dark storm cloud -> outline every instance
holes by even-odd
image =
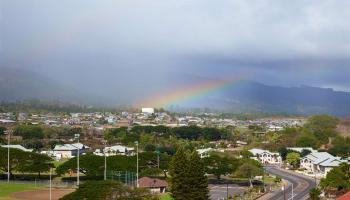
[[[349,73],[350,49],[350,2],[338,0],[283,1],[275,0],[262,1],[230,0],[217,1],[207,0],[172,0],[84,1],[50,1],[30,0],[26,1],[10,0],[1,0],[1,16],[0,20],[1,36],[0,65],[10,67],[29,68],[57,79],[62,79],[80,87],[89,86],[99,92],[102,85],[108,93],[113,86],[113,91],[118,92],[123,91],[125,83],[136,92],[165,87],[172,84],[168,78],[175,80],[174,76],[180,80],[184,74],[198,76],[219,78],[231,73],[246,73],[253,79],[275,85],[296,85],[305,84],[349,90],[350,82],[344,75]],[[76,76],[80,77],[78,82]]]

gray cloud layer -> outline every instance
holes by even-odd
[[[75,78],[79,76],[80,84],[91,87],[95,86],[108,85],[108,90],[118,91],[123,90],[125,83],[134,90],[138,92],[145,89],[170,86],[169,77],[179,76],[179,82],[184,74],[215,78],[225,77],[229,74],[246,73],[252,79],[275,85],[294,85],[307,84],[350,91],[350,81],[347,77],[350,72],[350,1],[340,0],[329,0],[291,1],[269,0],[265,1],[227,0],[218,1],[206,0],[148,0],[104,1],[80,0],[76,1],[0,0],[1,16],[0,20],[1,36],[0,66],[29,68],[79,86]]]

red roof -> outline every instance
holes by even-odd
[[[138,182],[139,182],[139,187],[146,188],[154,188],[167,187],[168,185],[166,181],[158,179],[146,177],[142,177],[144,178],[140,178]]]
[[[350,191],[341,196],[336,199],[337,200],[350,200]]]

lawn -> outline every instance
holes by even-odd
[[[7,197],[12,193],[22,191],[35,190],[42,189],[42,187],[38,186],[36,188],[34,184],[27,184],[9,183],[0,183],[0,199],[2,199]]]
[[[53,163],[55,167],[56,168],[61,165],[65,162],[69,160],[70,159],[62,159],[58,161],[57,160],[53,161]]]
[[[169,194],[165,194],[167,195],[160,196],[160,200],[174,200],[172,198]]]

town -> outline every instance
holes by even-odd
[[[127,187],[145,188],[151,192],[149,195],[158,196],[162,199],[170,198],[169,192],[172,179],[171,164],[180,150],[194,151],[203,163],[203,171],[208,177],[209,199],[278,199],[281,194],[293,199],[300,199],[313,194],[331,198],[343,193],[346,188],[341,188],[328,180],[328,174],[334,174],[350,162],[347,154],[350,144],[345,142],[336,130],[341,120],[330,116],[315,116],[311,117],[291,116],[252,117],[244,119],[236,116],[227,117],[219,113],[173,113],[163,109],[143,108],[138,111],[132,110],[116,112],[66,113],[45,112],[32,113],[18,112],[0,112],[0,125],[2,145],[0,149],[3,154],[9,153],[9,161],[3,155],[0,168],[3,172],[3,181],[22,181],[28,184],[35,182],[38,187],[45,187],[50,171],[50,184],[56,193],[69,194],[86,181],[98,179],[107,180],[118,180]],[[25,160],[33,156],[38,155],[38,160]],[[316,129],[314,133],[305,132]],[[31,165],[41,165],[37,168]],[[326,140],[322,144],[321,139]],[[294,178],[290,179],[291,174]]]
[[[350,200],[350,23],[350,1],[329,0],[291,1],[270,0],[266,1],[228,0],[128,0],[124,1],[106,0],[101,1],[71,0],[52,1],[24,0],[0,0],[0,200]]]

